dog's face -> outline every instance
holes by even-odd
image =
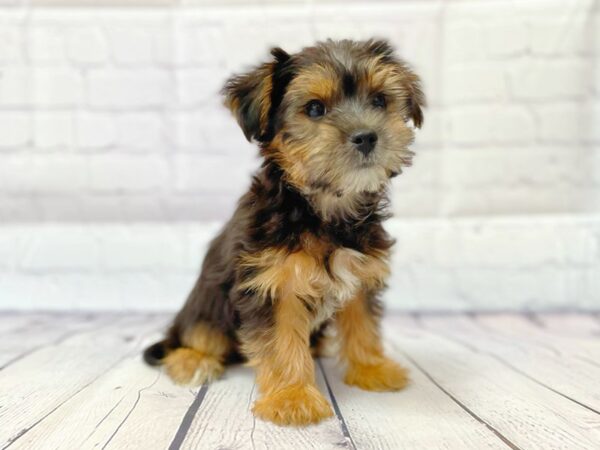
[[[313,195],[320,193],[340,198],[352,194],[377,192],[384,189],[389,179],[400,172],[403,166],[410,164],[412,154],[407,148],[414,138],[410,120],[417,127],[421,127],[424,100],[418,77],[401,61],[394,57],[392,48],[385,42],[372,40],[364,42],[345,41],[320,43],[291,56],[279,49],[272,50],[274,60],[264,64],[249,73],[231,78],[224,89],[226,104],[235,114],[247,138],[260,141],[263,156],[275,160],[285,172],[288,181],[306,194]]]

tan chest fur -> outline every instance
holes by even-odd
[[[387,252],[374,251],[368,255],[346,247],[334,247],[312,237],[303,237],[301,249],[292,253],[285,249],[268,249],[254,255],[243,255],[241,265],[253,268],[255,275],[244,281],[240,287],[242,289],[252,289],[264,299],[275,299],[283,297],[284,293],[292,294],[303,301],[311,311],[313,318],[312,322],[315,327],[331,316],[361,289],[372,289],[382,286],[389,273]]]

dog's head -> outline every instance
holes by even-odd
[[[410,164],[412,154],[407,148],[413,139],[413,130],[409,122],[418,127],[422,125],[424,100],[419,78],[395,55],[388,42],[375,40],[361,42],[329,40],[291,55],[278,48],[272,50],[272,60],[247,73],[231,78],[224,87],[225,102],[235,115],[247,139],[260,142],[263,156],[277,162],[286,175],[286,180],[306,195],[331,195],[337,198],[354,197],[358,194],[379,192],[384,189],[389,179],[400,172],[403,166]]]

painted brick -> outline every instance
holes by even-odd
[[[592,51],[592,37],[594,33],[593,23],[588,15],[564,15],[559,18],[554,16],[537,20],[533,20],[530,26],[530,46],[532,53],[547,56],[584,54]]]
[[[225,193],[221,192],[217,193],[189,192],[173,196],[170,202],[164,204],[162,212],[158,217],[175,217],[180,220],[199,222],[212,221],[216,220],[223,221],[229,219],[233,213],[239,199],[239,193]]]
[[[395,216],[404,217],[428,217],[436,215],[440,208],[442,197],[438,189],[432,188],[425,188],[421,187],[417,189],[410,190],[401,188],[403,182],[399,180],[394,182],[394,188],[391,195],[392,201],[392,211]]]
[[[510,144],[521,143],[529,143],[533,141],[535,132],[535,124],[533,116],[526,108],[520,107],[503,107],[496,111],[492,119],[491,130],[492,139],[498,142]]]
[[[84,229],[74,229],[69,233],[64,233],[60,227],[49,226],[36,230],[19,266],[25,271],[45,272],[62,271],[82,271],[94,269],[98,266],[98,245],[88,234]]]
[[[232,192],[241,194],[249,185],[251,172],[258,166],[258,161],[250,157],[223,157],[208,155],[202,157],[187,155],[179,155],[174,160],[175,186],[177,190],[196,192]]]
[[[581,121],[581,117],[582,105],[574,103],[559,103],[548,105],[542,105],[537,108],[537,115],[539,118],[539,138],[543,141],[551,143],[569,143],[576,142],[584,138],[584,132]]]
[[[108,36],[111,52],[116,63],[125,66],[131,66],[148,64],[154,61],[154,52],[153,37],[158,30],[132,26],[115,25],[108,28]]]
[[[117,129],[114,118],[110,114],[102,113],[81,113],[76,115],[75,120],[75,130],[77,146],[81,149],[85,149],[89,148],[93,149],[110,147],[115,144],[117,137]]]
[[[43,195],[56,192],[69,193],[78,193],[87,187],[89,177],[86,158],[78,155],[65,156],[61,155],[36,155],[20,154],[4,157],[0,166],[1,184],[6,192],[19,193],[38,193]]]
[[[583,308],[587,308],[591,310],[596,310],[598,303],[598,292],[600,292],[600,271],[597,264],[596,266],[581,270],[582,274],[581,278],[576,280],[576,283],[570,283],[570,285],[579,295],[576,296],[578,304]]]
[[[459,147],[447,149],[444,153],[444,157],[446,162],[441,169],[440,179],[440,183],[449,187],[456,187],[473,190],[482,187],[504,182],[507,171],[506,152],[512,150],[506,148],[496,149],[488,148],[481,150],[470,148],[466,149]]]
[[[220,96],[220,88],[224,85],[227,78],[227,72],[218,69],[208,68],[182,70],[177,72],[176,78],[178,101],[181,105],[185,106],[201,104],[211,101]]]
[[[77,28],[69,31],[67,37],[67,52],[69,59],[76,64],[89,65],[101,64],[106,62],[109,55],[109,51],[106,39],[101,29],[94,27],[86,27],[84,28]]]
[[[444,121],[444,115],[445,111],[439,108],[428,107],[425,114],[426,115],[422,129],[416,132],[417,137],[415,142],[416,146],[437,146],[441,145],[444,139],[444,129],[443,125]]]
[[[39,216],[38,220],[44,222],[57,223],[86,221],[83,211],[83,205],[86,200],[82,194],[82,191],[85,192],[86,187],[80,191],[74,191],[66,195],[66,191],[52,193],[40,196],[36,192],[35,197],[42,197],[35,200],[36,206]]]
[[[478,25],[468,22],[452,23],[448,24],[443,36],[444,56],[449,62],[456,62],[475,61],[480,60],[484,57],[485,53],[484,41],[481,37],[483,32],[482,28]]]
[[[579,147],[523,147],[516,144],[514,147],[498,146],[481,150],[474,148],[453,148],[446,151],[444,156],[447,161],[443,168],[443,174],[442,183],[474,191],[484,186],[510,188],[530,187],[535,185],[548,187],[553,186],[561,188],[560,183],[573,184],[590,182],[589,177],[582,169],[585,165],[583,155],[587,154],[586,149]]]
[[[90,156],[90,185],[93,190],[102,192],[121,191],[130,191],[134,192],[164,189],[168,182],[168,168],[165,160],[157,157],[135,156],[130,156],[115,154],[109,155]]]
[[[525,54],[529,47],[528,42],[528,32],[527,27],[524,21],[514,20],[487,24],[483,33],[486,51],[487,55],[491,57],[503,57],[501,58],[513,57]]]
[[[13,66],[6,68],[0,69],[0,106],[5,107],[27,107],[31,105],[33,101],[33,89],[32,74],[29,68],[22,66]]]
[[[228,32],[223,27],[213,23],[209,23],[205,20],[201,20],[199,24],[190,23],[188,18],[179,17],[179,21],[175,29],[159,31],[154,37],[154,56],[156,61],[161,64],[180,67],[199,66],[223,66],[229,58],[227,54],[227,49],[224,35]],[[243,40],[238,39],[238,46],[243,45]],[[238,37],[243,34],[236,33]]]
[[[49,148],[66,150],[73,147],[74,142],[74,128],[73,113],[70,111],[54,111],[50,112],[46,111],[37,111],[34,115],[34,141],[33,143],[36,148]]]
[[[413,305],[413,310],[442,309],[461,309],[465,307],[465,303],[458,292],[454,273],[451,271],[430,267],[417,266],[410,269],[407,272],[409,284],[406,287],[401,285],[396,288],[392,287],[386,296],[388,306],[393,297],[399,296],[398,307],[404,309],[406,300],[411,301]],[[451,304],[444,300],[450,296],[458,300]]]
[[[3,231],[0,235],[0,271],[7,271],[15,269],[17,267],[19,259],[25,250],[28,239],[27,235],[20,230],[14,227],[1,230]]]
[[[437,149],[421,149],[416,146],[414,148],[416,154],[413,160],[414,164],[409,167],[405,167],[400,175],[393,179],[392,185],[395,189],[404,191],[423,188],[434,189],[438,187],[440,179],[440,166],[438,162],[442,157],[443,153]]]
[[[30,118],[29,114],[25,113],[10,112],[2,111],[0,114],[0,138],[0,150],[10,148],[22,146],[28,144],[30,140],[31,129]]]
[[[446,125],[452,142],[467,144],[479,144],[492,142],[515,143],[527,143],[533,140],[535,132],[535,124],[532,115],[524,108],[509,106],[494,109],[483,107],[472,107],[458,108],[447,116]]]
[[[488,64],[467,65],[463,65],[459,67],[452,67],[445,73],[444,90],[447,102],[463,102],[476,100],[491,101],[500,101],[506,98],[507,92],[506,76],[503,65]]]
[[[181,149],[211,153],[246,155],[256,155],[256,146],[247,142],[241,130],[232,116],[223,106],[217,103],[213,108],[200,109],[194,112],[187,112],[174,115],[169,118],[169,127],[172,134],[171,139],[174,145]]]
[[[165,150],[166,144],[166,124],[161,115],[154,113],[138,112],[140,113],[130,113],[119,115],[116,119],[118,133],[117,142],[119,147],[126,151],[133,150]]]
[[[184,235],[177,233],[171,228],[167,226],[145,225],[139,225],[134,228],[123,226],[116,227],[112,226],[105,229],[99,239],[100,243],[100,254],[101,266],[107,270],[125,271],[130,270],[136,271],[159,270],[173,271],[175,269],[185,268],[185,248]]]
[[[513,65],[509,71],[510,75],[510,86],[515,98],[523,100],[547,100],[583,98],[590,93],[591,85],[590,79],[591,71],[591,65],[583,60],[540,60],[535,59]]]
[[[14,25],[9,25],[2,23],[0,26],[0,63],[13,63],[23,61],[24,57],[22,50],[24,46],[24,32],[22,27]]]
[[[173,29],[169,28],[161,28],[154,32],[152,38],[153,58],[156,63],[167,66],[182,65],[183,63],[177,44],[179,40],[177,37],[184,34],[180,27],[178,26]]]
[[[324,4],[311,11],[297,4],[181,9],[65,8],[14,8],[0,12],[0,113],[17,125],[2,125],[0,149],[0,220],[137,221],[226,219],[240,194],[247,187],[251,170],[258,165],[256,145],[248,143],[216,93],[229,74],[238,73],[268,58],[268,47],[279,44],[291,52],[319,37],[366,37],[374,34],[386,36],[422,77],[428,100],[424,130],[416,130],[416,165],[392,183],[393,211],[402,217],[591,212],[600,212],[600,159],[595,148],[600,141],[600,85],[593,76],[599,47],[594,30],[600,18],[589,0],[544,0],[514,4],[501,1],[483,2],[370,4],[354,1],[343,8]]]
[[[78,70],[69,68],[59,69],[36,69],[32,73],[32,82],[34,91],[33,98],[36,105],[43,107],[62,107],[77,106],[83,104],[84,94],[84,85],[83,74]]]
[[[594,308],[593,293],[597,292],[598,241],[600,229],[597,218],[555,217],[534,218],[528,217],[493,219],[476,218],[455,220],[439,219],[390,221],[387,228],[398,240],[392,260],[390,287],[385,296],[389,310],[481,310],[540,309],[573,307]],[[60,224],[3,226],[0,235],[0,249],[10,251],[10,258],[0,251],[0,268],[13,270],[10,277],[0,277],[0,289],[17,308],[42,307],[44,301],[52,308],[79,308],[91,310],[107,307],[105,302],[115,309],[176,309],[184,299],[194,281],[207,244],[219,227],[219,223],[199,224]]]
[[[600,55],[600,33],[592,33],[592,36],[590,40],[590,45],[592,49],[592,53],[596,55]],[[591,25],[592,30],[598,30],[600,26],[600,13],[596,12],[596,14],[592,16],[591,21],[590,19]]]
[[[30,60],[37,64],[64,64],[67,60],[67,46],[64,29],[54,26],[38,25],[30,28],[27,41],[27,49]]]
[[[493,115],[489,108],[479,107],[472,107],[470,108],[455,108],[446,114],[444,126],[449,139],[453,142],[461,144],[469,144],[486,143],[490,140]]]
[[[600,100],[590,106],[586,109],[586,113],[583,118],[582,123],[583,121],[582,129],[583,127],[583,139],[587,142],[597,143],[596,144],[600,143],[600,128],[597,123],[600,123]]]
[[[551,227],[526,228],[507,225],[489,229],[479,230],[449,227],[440,231],[430,238],[434,239],[436,251],[431,255],[432,261],[443,266],[454,267],[493,268],[521,268],[560,264],[564,262],[562,258],[562,243],[558,244],[554,238],[558,233]]]
[[[164,106],[167,102],[170,92],[168,73],[155,68],[154,70],[101,70],[89,72],[89,100],[92,106],[99,107],[128,108]]]

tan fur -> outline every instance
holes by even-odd
[[[251,357],[249,364],[257,367],[257,383],[260,391],[266,394],[280,389],[284,386],[291,384],[309,384],[314,383],[314,366],[309,350],[308,342],[310,330],[310,319],[308,311],[302,301],[292,294],[290,285],[286,292],[279,300],[276,306],[274,327],[268,335],[254,342],[245,343],[244,348]]]
[[[346,384],[355,386],[365,390],[374,391],[394,391],[399,390],[405,387],[409,381],[407,371],[397,363],[390,359],[384,358],[381,362],[375,365],[364,365],[356,363],[349,364],[344,380]]]
[[[302,426],[317,423],[322,420],[334,416],[331,407],[324,397],[314,385],[290,385],[270,395],[257,400],[253,409],[254,414],[264,420],[267,420],[279,425],[293,425]]]
[[[272,80],[270,76],[267,76],[264,80],[261,86],[259,97],[260,111],[260,126],[261,132],[264,132],[267,126],[270,101],[269,100],[271,94],[272,86]],[[273,69],[273,64],[269,64],[267,71],[271,73]]]
[[[259,134],[263,133],[266,128],[268,120],[268,116],[272,86],[271,76],[274,67],[274,63],[266,63],[255,69],[251,74],[248,74],[240,79],[239,82],[252,87],[255,92],[255,99],[250,108],[259,118]],[[235,96],[225,96],[224,105],[232,111],[237,118],[238,122],[242,126],[243,118],[240,110],[241,108],[240,99]],[[251,137],[248,133],[247,138]]]
[[[254,406],[253,411],[257,416],[281,425],[304,425],[317,422],[332,415],[331,407],[315,386],[313,359],[309,349],[310,317],[305,305],[294,294],[298,284],[298,278],[291,277],[288,282],[284,285],[276,307],[274,328],[269,334],[257,340],[243,343],[246,354],[252,355],[249,364],[256,368],[258,389],[264,395]]]
[[[314,366],[308,344],[310,330],[329,317],[348,300],[355,296],[365,287],[380,287],[388,273],[387,254],[366,255],[347,248],[330,249],[321,242],[309,236],[304,236],[302,250],[291,253],[286,249],[270,249],[255,255],[244,255],[241,264],[256,270],[257,274],[241,287],[245,289],[253,289],[263,297],[277,298],[275,323],[272,331],[259,339],[243,341],[243,352],[252,356],[250,364],[256,367],[258,389],[266,396],[257,402],[254,411],[259,417],[283,424],[307,424],[329,416],[331,411],[314,387]],[[365,349],[356,343],[349,327],[356,323],[365,328],[369,322],[358,322],[355,316],[358,304],[342,315],[342,322],[346,327],[344,336],[350,339],[345,347],[346,351],[373,351],[377,356],[376,363],[387,363],[378,370],[370,366],[363,368],[359,363],[370,362],[364,355],[352,356],[354,374],[359,373],[351,378],[352,383],[367,388],[376,389],[388,384],[391,389],[399,387],[398,382],[378,347],[369,348],[377,343],[378,336],[370,331]],[[326,270],[324,260],[330,251],[330,274]],[[364,376],[374,375],[372,382],[368,383]],[[360,328],[353,333],[361,333],[364,329]]]
[[[361,201],[365,192],[379,192],[383,190],[391,175],[400,173],[403,167],[411,165],[413,153],[406,148],[413,141],[414,131],[407,125],[410,115],[408,100],[414,93],[416,76],[403,66],[382,63],[382,57],[368,56],[361,60],[353,70],[363,82],[359,82],[358,95],[363,99],[379,92],[386,92],[387,111],[395,111],[399,114],[383,114],[375,110],[366,110],[358,106],[363,100],[342,100],[340,69],[325,63],[301,69],[288,88],[288,95],[292,100],[287,111],[285,126],[263,153],[273,158],[284,170],[287,181],[304,193],[323,218],[328,219],[335,217],[351,218],[359,215]],[[366,128],[376,130],[379,136],[378,145],[386,150],[378,153],[373,166],[359,167],[353,150],[347,144],[347,133],[356,128]],[[328,109],[340,104],[344,105],[344,112],[337,110],[319,120],[307,119],[303,109],[304,105],[313,98],[323,101]],[[287,133],[297,138],[289,141],[280,138]],[[324,183],[329,187],[324,190],[320,188]]]
[[[184,332],[181,338],[183,345],[203,353],[214,356],[215,358],[222,359],[225,354],[231,349],[231,340],[219,330],[204,322],[200,322]]]
[[[167,374],[178,384],[198,385],[215,380],[221,375],[224,369],[223,365],[224,357],[231,348],[230,339],[221,332],[205,323],[199,322],[193,327],[185,331],[182,337],[182,342],[185,347],[178,348],[165,357],[164,363]]]
[[[408,382],[406,370],[393,361],[384,356],[377,322],[372,315],[366,310],[364,293],[361,292],[337,314],[336,319],[340,342],[341,356],[348,366],[344,382],[367,390],[384,391],[402,389]]]
[[[337,93],[337,88],[338,78],[336,72],[329,65],[322,65],[305,70],[299,72],[294,88],[309,100],[315,98],[322,100],[327,104],[331,104],[335,99],[334,97]]]
[[[257,273],[240,285],[240,289],[256,291],[261,299],[276,298],[282,294],[284,288],[292,289],[293,294],[311,304],[311,309],[324,308],[327,312],[327,318],[344,302],[353,296],[360,287],[373,288],[382,287],[389,273],[387,253],[374,251],[372,255],[367,255],[348,248],[333,248],[308,235],[303,237],[301,250],[291,253],[286,249],[268,249],[256,254],[243,254],[240,261],[241,266],[254,269]],[[327,272],[325,258],[328,257],[331,273]]]
[[[389,252],[393,242],[381,224],[386,217],[389,180],[412,163],[413,127],[421,127],[425,102],[418,78],[385,41],[327,41],[290,55],[278,48],[271,50],[271,59],[247,72],[230,77],[223,89],[226,106],[232,111],[247,139],[258,143],[263,162],[229,222],[210,245],[197,282],[165,338],[144,351],[144,358],[150,365],[164,364],[168,374],[179,384],[199,384],[218,378],[225,363],[244,358],[255,368],[260,396],[252,409],[258,417],[283,425],[307,425],[331,416],[331,407],[315,385],[313,354],[321,354],[326,346],[327,331],[337,328],[336,341],[347,368],[345,382],[369,390],[398,390],[407,383],[406,371],[384,355],[379,328],[381,306],[380,293],[389,274]]]
[[[168,354],[165,358],[163,363],[166,371],[170,378],[177,384],[197,386],[198,385],[216,380],[223,372],[224,368],[220,359],[210,355],[202,353],[192,349],[181,347]]]

